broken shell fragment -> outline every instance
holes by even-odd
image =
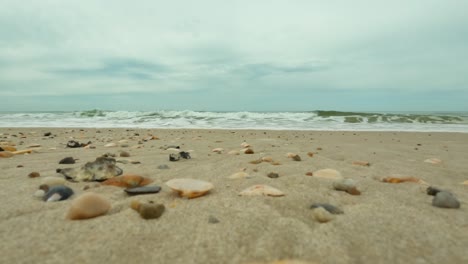
[[[170,187],[174,191],[178,193],[181,197],[194,198],[199,197],[204,195],[214,188],[213,184],[209,182],[201,180],[185,178],[180,178],[176,179],[173,179],[166,182],[166,185]]]
[[[109,185],[121,187],[131,188],[143,186],[150,184],[150,183],[154,181],[152,179],[143,177],[138,175],[134,175],[128,174],[129,175],[116,176],[118,177],[111,178],[101,183],[104,185]]]
[[[235,173],[228,177],[230,179],[241,179],[250,178],[250,175],[248,173],[242,172],[238,172],[236,173]]]
[[[281,191],[277,189],[267,185],[257,184],[259,185],[254,185],[246,189],[245,189],[238,194],[241,196],[258,196],[262,195],[276,197],[284,196],[285,194]]]
[[[111,207],[111,203],[103,196],[99,194],[93,193],[85,193],[72,201],[71,206],[67,214],[67,218],[72,220],[76,220],[85,219],[96,217],[107,213]]]
[[[343,178],[340,172],[336,170],[332,169],[323,169],[313,172],[313,176],[315,177],[327,179],[334,179],[336,180],[341,179]]]

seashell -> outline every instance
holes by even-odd
[[[443,162],[439,159],[435,158],[430,158],[423,161],[427,163],[435,164],[438,165],[436,164],[440,164]]]
[[[244,154],[254,154],[254,151],[250,148],[248,148],[244,150]]]
[[[329,213],[334,214],[342,214],[344,213],[343,210],[342,210],[337,207],[330,204],[324,203],[315,203],[311,205],[310,208],[313,209],[320,207],[321,207],[328,211]]]
[[[258,159],[256,160],[251,161],[248,163],[253,164],[259,164],[263,162],[262,159]]]
[[[35,178],[40,177],[40,173],[38,172],[32,172],[28,174],[28,177],[31,178]]]
[[[9,158],[14,156],[14,153],[9,151],[1,151],[0,154],[0,158]]]
[[[65,179],[64,179],[60,177],[55,177],[50,176],[42,178],[41,182],[42,184],[50,186],[50,187],[55,186],[64,185],[66,183]]]
[[[423,181],[417,178],[413,177],[387,177],[382,179],[382,182],[391,183],[400,183],[407,182],[422,183]]]
[[[174,191],[178,193],[181,197],[194,198],[204,195],[214,188],[213,184],[209,182],[201,180],[192,179],[184,178],[180,178],[176,179],[173,179],[166,182],[166,185],[170,187]]]
[[[220,154],[225,150],[222,148],[216,148],[212,149],[212,152],[216,152],[216,153]]]
[[[273,158],[271,157],[263,157],[262,156],[261,161],[266,162],[273,162]]]
[[[129,153],[126,151],[121,151],[120,153],[120,157],[130,157],[130,153]]]
[[[30,154],[34,151],[31,149],[24,149],[26,150],[22,150],[11,152],[16,155],[25,154]]]
[[[433,199],[432,204],[433,206],[443,208],[460,208],[460,203],[457,199],[451,192],[445,191],[441,191],[437,193]]]
[[[249,174],[248,174],[244,172],[238,172],[236,173],[235,173],[228,177],[230,179],[241,179],[250,178]]]
[[[233,155],[239,155],[240,154],[239,151],[235,150],[232,150],[230,151],[226,154]]]
[[[105,145],[103,146],[105,147],[115,147],[118,145],[115,143],[109,143]]]
[[[370,163],[366,161],[353,161],[352,165],[353,163],[353,165],[364,166],[370,166]]]
[[[314,209],[313,209],[312,213],[314,217],[317,221],[321,223],[325,223],[330,221],[334,219],[334,215],[322,207],[318,207]]]
[[[160,217],[163,213],[165,211],[165,207],[163,204],[143,203],[138,206],[138,211],[140,215],[143,219],[156,219]]]
[[[128,188],[124,190],[127,194],[132,195],[146,194],[157,193],[161,190],[161,187],[159,186],[154,185],[152,186],[145,186],[132,188]]]
[[[88,162],[80,168],[57,169],[57,173],[61,173],[67,179],[74,181],[102,181],[122,174],[123,170],[116,166],[116,160],[112,158],[108,157],[99,157],[93,162]]]
[[[37,190],[34,194],[34,197],[38,198],[42,200],[45,194],[45,191],[41,189]]]
[[[60,186],[55,186],[51,188],[46,192],[44,197],[43,200],[47,202],[56,201],[66,200],[67,199],[74,194],[73,190],[72,189],[68,187],[63,185],[58,185]]]
[[[124,139],[123,140],[119,140],[118,143],[120,144],[124,144],[128,143],[128,140]]]
[[[251,146],[251,145],[245,142],[241,143],[241,145],[242,148],[247,148]]]
[[[1,149],[0,151],[4,151],[13,152],[18,150],[15,148],[16,147],[5,145],[1,145],[0,148]]]
[[[263,185],[259,184],[258,185],[254,185],[240,192],[239,195],[244,196],[257,196],[261,195],[277,197],[284,196],[285,194],[281,191],[277,189],[267,185]]]
[[[281,165],[281,163],[276,161],[277,162],[271,162],[272,165]]]
[[[327,179],[336,179],[334,180],[342,179],[341,173],[339,171],[332,169],[323,169],[313,172],[314,177],[322,178]]]
[[[142,203],[140,201],[136,200],[132,200],[130,206],[133,210],[139,211],[139,209]]]
[[[87,219],[95,217],[106,214],[111,208],[111,203],[103,196],[99,194],[94,193],[86,193],[73,200],[70,207],[68,212],[66,218],[73,220]]]
[[[152,179],[143,177],[138,175],[134,175],[128,174],[129,175],[124,175],[111,178],[106,180],[107,181],[102,182],[103,185],[110,185],[120,187],[132,188],[137,187],[144,186],[149,184],[154,181]]]

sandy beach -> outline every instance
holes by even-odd
[[[238,130],[195,130],[60,128],[0,128],[0,141],[13,145],[18,150],[33,149],[32,153],[0,159],[2,191],[0,217],[1,250],[0,263],[274,263],[279,260],[293,260],[314,263],[468,263],[468,185],[462,183],[468,180],[468,134],[460,133],[284,131]],[[76,193],[65,201],[45,202],[33,196],[45,177],[64,177],[55,170],[61,168],[78,168],[106,153],[113,154],[124,174],[135,174],[150,178],[162,189],[159,193],[133,196],[127,195],[121,187],[100,185],[93,182],[65,182]],[[86,192],[100,193],[111,202],[111,209],[106,215],[84,220],[70,220],[65,217],[72,201]],[[207,195],[192,199],[180,197],[164,183],[174,178],[192,178],[210,182],[215,186]],[[351,195],[333,188],[333,180],[316,177],[315,172],[322,169],[335,169],[345,178],[353,179],[362,195]],[[428,185],[450,191],[461,203],[460,209],[447,209],[431,206],[433,197],[425,193]],[[159,219],[144,220],[130,205],[134,201],[162,203],[166,209]],[[316,220],[310,207],[314,203],[327,203],[344,210],[343,214],[335,215],[331,221],[323,223]],[[239,192],[255,184],[265,184],[285,192],[283,197],[257,196],[238,196]],[[191,159],[169,162],[169,155],[174,152],[164,148],[172,145],[190,153]],[[421,182],[387,183],[381,181],[387,177],[415,177]],[[66,148],[68,140],[92,143],[93,148]],[[229,179],[230,175],[245,170],[249,178]],[[241,145],[244,141],[250,145],[254,154],[243,154]],[[58,164],[65,156],[76,158],[76,164]],[[263,157],[271,157],[277,165],[268,162],[250,163]],[[300,162],[287,157],[287,152],[301,156]],[[370,166],[352,165],[355,161],[369,162]],[[121,151],[127,151],[131,157],[119,157]],[[435,164],[424,161],[432,158],[441,160]],[[32,172],[38,172],[41,177],[27,177]],[[279,174],[278,178],[267,177],[271,172]],[[159,165],[168,165],[170,169],[159,169]],[[233,150],[239,151],[239,155],[227,154]],[[222,148],[221,153],[212,152],[216,148]],[[104,146],[115,142],[115,147]]]

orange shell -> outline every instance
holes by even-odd
[[[388,183],[395,183],[412,182],[419,183],[420,181],[420,179],[413,177],[406,177],[402,178],[392,177],[388,177],[386,178],[385,178],[381,181]]]
[[[130,188],[144,186],[150,184],[154,180],[137,175],[133,175],[129,174],[128,175],[124,175],[111,178],[101,183],[104,185],[109,185],[121,187]]]

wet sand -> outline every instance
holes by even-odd
[[[468,263],[466,248],[468,244],[468,186],[460,183],[468,180],[468,134],[456,133],[352,132],[302,131],[110,129],[0,128],[0,140],[14,143],[19,151],[38,143],[33,153],[0,159],[2,191],[0,217],[1,250],[0,263],[269,263],[276,260],[292,259],[318,263]],[[55,172],[57,168],[79,167],[106,153],[117,154],[116,160],[139,160],[139,164],[117,163],[124,172],[152,178],[162,189],[160,193],[129,197],[120,187],[66,182],[76,192],[69,200],[46,203],[32,196],[46,176],[62,177]],[[72,200],[85,192],[98,192],[111,201],[112,207],[108,214],[87,220],[66,220],[65,216]],[[431,185],[454,193],[461,203],[461,209],[443,209],[430,205],[433,198],[425,193],[426,185],[415,183],[390,184],[378,180],[390,176],[416,177]],[[163,183],[173,178],[193,178],[212,182],[215,187],[209,194],[195,199],[181,198]],[[333,189],[331,180],[305,175],[326,168],[338,170],[343,177],[355,180],[362,195],[356,196]],[[129,207],[132,200],[149,201],[165,204],[166,210],[159,219],[145,220]],[[318,202],[334,204],[345,212],[329,222],[321,224],[314,219],[310,205]],[[283,197],[239,197],[239,192],[255,184],[266,184],[285,192]],[[190,151],[192,159],[169,162],[170,151],[162,147],[177,144],[182,150]],[[65,148],[70,139],[85,143],[91,140],[93,149]],[[228,155],[228,151],[241,149],[244,141],[250,144],[255,154]],[[249,162],[266,156],[271,157],[281,165],[267,163],[253,164]],[[229,176],[244,169],[252,178],[232,180]],[[103,147],[109,143],[127,139],[126,147]],[[68,156],[78,159],[76,164],[66,165],[57,163]],[[302,161],[294,161],[285,155],[290,152],[300,155]],[[441,159],[441,164],[431,164],[423,161],[430,158]],[[117,156],[123,149],[131,154],[127,159]],[[370,166],[353,165],[353,161],[368,161]],[[41,173],[39,178],[29,178],[28,174],[34,171]],[[269,172],[279,173],[279,178],[266,177]],[[223,148],[221,155],[211,151],[215,148]],[[210,223],[209,217],[218,219],[219,223]],[[159,139],[145,141],[151,134]],[[157,169],[165,163],[170,169]],[[43,136],[50,131],[53,137]],[[92,188],[82,190],[87,185]]]

